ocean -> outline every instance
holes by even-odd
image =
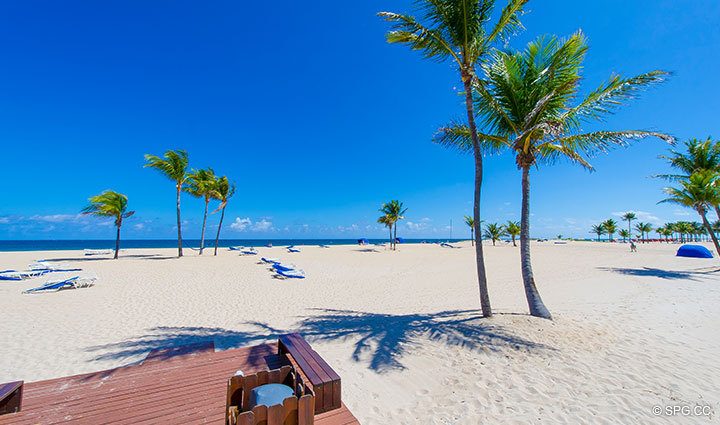
[[[0,251],[40,251],[63,250],[101,249],[114,249],[116,240],[112,240],[0,240]],[[220,247],[238,246],[255,247],[262,247],[270,243],[274,246],[303,245],[349,245],[358,243],[358,239],[226,239],[218,241]],[[177,240],[169,239],[130,239],[121,241],[121,248],[177,248]],[[456,242],[463,239],[404,239],[403,243],[427,243]],[[191,248],[199,247],[199,239],[183,240],[184,247]],[[367,239],[371,243],[383,243],[389,241],[386,239]],[[205,247],[214,247],[214,240],[208,240]]]

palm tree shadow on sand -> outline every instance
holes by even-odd
[[[482,318],[480,312],[475,310],[456,310],[418,314],[386,314],[334,309],[310,309],[314,314],[303,317],[294,329],[278,329],[261,322],[245,322],[252,330],[242,331],[213,327],[152,327],[146,334],[120,342],[88,347],[86,351],[98,353],[94,360],[137,360],[153,350],[163,349],[163,354],[152,358],[166,359],[203,350],[212,342],[217,351],[274,341],[277,336],[284,333],[297,332],[312,342],[353,340],[354,348],[351,358],[357,362],[369,361],[369,368],[379,373],[404,369],[401,359],[424,339],[474,351],[498,352],[509,350],[547,350],[552,348],[514,335],[501,326]]]
[[[321,314],[306,317],[300,323],[297,331],[311,341],[344,341],[357,339],[352,356],[353,361],[360,362],[369,355],[369,368],[379,373],[405,368],[401,361],[402,357],[407,354],[423,339],[476,351],[490,351],[495,352],[507,349],[522,350],[551,349],[544,345],[515,336],[508,332],[501,326],[490,323],[481,317],[481,312],[474,310],[453,310],[434,313],[398,315],[362,312],[350,310],[320,309],[313,309]]]
[[[600,270],[609,271],[621,274],[642,277],[655,277],[670,280],[684,280],[697,281],[701,280],[700,277],[713,275],[720,271],[720,269],[697,270],[683,271],[666,270],[662,269],[645,267],[639,268],[625,268],[599,267]]]

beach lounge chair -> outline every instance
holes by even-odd
[[[261,262],[263,263],[272,264],[279,263],[280,261],[280,260],[275,258],[261,257]]]
[[[84,249],[84,255],[87,256],[104,255],[108,255],[112,254],[112,250],[108,249],[99,249],[101,250],[95,249]]]
[[[304,279],[305,275],[304,271],[298,269],[286,270],[281,270],[275,269],[277,275],[283,278],[289,278]]]
[[[17,281],[41,276],[49,272],[46,270],[37,270],[23,271],[7,270],[0,273],[0,280],[10,280]]]
[[[441,248],[442,247],[449,248],[460,248],[458,247],[446,242],[442,242],[444,243],[440,243]]]
[[[293,246],[289,246],[287,249],[288,252],[291,253],[297,253],[301,250]]]
[[[90,277],[81,278],[80,276],[76,276],[67,279],[55,281],[50,281],[41,286],[23,291],[23,293],[33,293],[49,291],[50,292],[54,292],[66,289],[75,289],[93,286],[96,278]]]
[[[59,272],[81,271],[82,269],[78,268],[74,268],[66,264],[58,263],[47,262],[43,260],[39,260],[31,264],[27,267],[33,271]]]
[[[296,266],[292,264],[287,265],[280,262],[277,262],[272,264],[272,268],[276,271],[286,271],[297,270]]]
[[[245,248],[243,247],[234,246],[230,246],[229,245],[228,250],[233,251],[239,251]]]
[[[244,249],[240,251],[240,255],[256,255],[259,253],[253,248],[249,248],[251,249]]]

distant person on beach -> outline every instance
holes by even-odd
[[[630,246],[631,252],[637,252],[637,248],[636,245],[633,240],[630,240]]]

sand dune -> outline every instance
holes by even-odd
[[[260,342],[277,333],[300,330],[344,379],[344,401],[364,424],[584,423],[601,424],[637,424],[716,423],[720,414],[720,368],[716,358],[720,350],[720,262],[675,257],[673,245],[639,245],[639,253],[630,254],[626,245],[572,242],[565,245],[540,243],[533,245],[536,278],[543,298],[555,317],[552,322],[528,317],[520,279],[518,249],[505,244],[486,247],[491,296],[497,315],[490,319],[478,318],[478,297],[470,245],[454,250],[432,245],[401,245],[399,251],[366,252],[357,246],[303,247],[300,253],[288,253],[282,248],[259,248],[260,256],[241,257],[224,249],[218,257],[190,255],[182,259],[172,258],[173,250],[126,250],[120,261],[85,259],[79,251],[0,253],[1,268],[22,268],[38,258],[61,259],[99,277],[95,287],[51,294],[21,295],[21,291],[46,281],[42,278],[19,282],[0,283],[1,344],[0,383],[12,379],[36,380],[102,369],[140,360],[150,349],[213,339],[218,350]],[[304,268],[308,278],[301,281],[275,279],[265,266],[255,263],[263,255],[278,257]],[[654,405],[696,405],[710,405],[711,417],[655,416],[652,411]]]

